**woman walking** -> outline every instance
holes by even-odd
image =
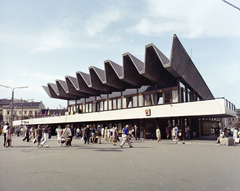
[[[13,147],[12,144],[12,135],[10,130],[10,126],[7,127],[6,135],[6,139],[5,148],[6,148],[8,144],[10,146],[8,147]]]
[[[46,148],[50,147],[49,146],[48,144],[49,134],[49,129],[48,125],[45,125],[44,130],[43,129],[44,135],[43,133],[44,137],[44,141],[41,143],[41,147],[43,147],[43,146],[46,142]]]
[[[57,129],[56,128],[57,138],[58,144],[61,145],[62,129],[60,125],[59,125]]]
[[[38,144],[37,143],[37,148],[38,148],[42,147],[40,145],[42,137],[42,129],[40,125],[38,125],[38,128],[36,132],[36,136]]]
[[[156,133],[157,141],[156,141],[158,144],[161,139],[161,132],[159,128],[159,126],[157,126]]]

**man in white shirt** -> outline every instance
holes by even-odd
[[[3,146],[5,147],[6,141],[6,137],[7,129],[9,124],[7,122],[6,124],[3,128],[4,134],[4,142]]]

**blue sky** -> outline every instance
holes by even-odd
[[[7,0],[0,0],[0,84],[13,87],[30,86],[26,89],[15,89],[15,98],[30,99],[41,101],[49,108],[59,108],[59,103],[66,108],[67,102],[61,100],[49,98],[41,86],[50,82],[54,84],[56,79],[63,79],[67,75],[76,76],[76,71],[82,71],[88,73],[88,67],[92,65],[104,69],[103,62],[108,59],[122,65],[122,53],[129,52],[144,62],[144,56],[145,44],[154,43],[169,59],[171,49],[173,33],[177,35],[187,52],[192,55],[192,60],[201,74],[215,97],[224,97],[234,103],[240,109],[240,11],[219,0],[183,0],[177,1],[155,0],[100,0],[55,0]],[[0,98],[11,98],[11,89],[0,87]],[[228,0],[233,4],[240,7],[240,0]]]

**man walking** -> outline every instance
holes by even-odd
[[[48,143],[49,135],[49,129],[48,125],[45,125],[44,130],[43,128],[44,136],[44,140],[41,144],[41,146],[42,148],[45,143],[46,143],[46,147],[48,148],[49,147]]]
[[[88,145],[89,143],[90,129],[90,127],[88,124],[85,130],[85,138],[86,136],[85,141],[85,145],[87,141]]]
[[[3,145],[5,148],[6,144],[6,135],[8,130],[6,129],[8,129],[8,125],[9,125],[7,122],[6,124],[3,128],[4,134],[4,143]]]
[[[121,148],[123,148],[123,145],[127,142],[130,148],[132,148],[132,146],[129,139],[129,134],[130,136],[129,131],[129,125],[126,125],[126,126],[123,131],[123,140],[121,144],[120,145]]]

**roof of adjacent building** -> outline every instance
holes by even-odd
[[[68,100],[76,100],[93,96],[97,96],[103,94],[108,94],[115,92],[123,91],[130,88],[139,88],[144,85],[150,85],[169,80],[175,78],[179,78],[183,81],[199,95],[205,100],[212,99],[214,98],[212,94],[204,80],[184,48],[176,35],[174,35],[173,38],[170,60],[152,43],[145,46],[145,61],[143,62],[128,52],[123,54],[123,66],[119,65],[111,60],[104,61],[104,70],[101,69],[94,66],[89,66],[89,74],[79,71],[76,72],[76,77],[69,76],[65,76],[65,81],[60,80],[56,80],[56,83],[48,83],[47,86],[43,86],[44,89],[49,96],[49,97],[54,98]]]
[[[14,103],[13,106],[15,108],[38,108],[41,103],[42,105],[42,102],[16,102],[18,103]],[[11,108],[11,105],[8,105],[3,108]]]
[[[0,105],[9,105],[11,101],[11,99],[0,99]]]

